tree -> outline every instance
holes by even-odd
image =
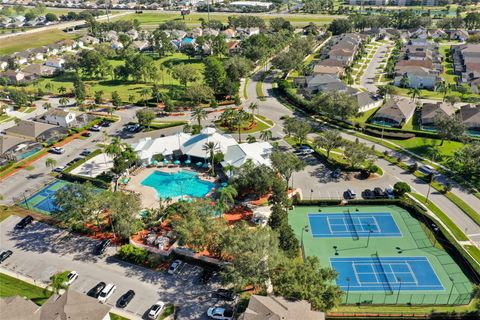
[[[51,158],[47,158],[45,161],[45,164],[47,168],[54,168],[56,166],[57,162],[55,159]]]
[[[217,191],[218,198],[217,205],[223,213],[227,210],[233,205],[235,201],[235,197],[237,197],[238,193],[234,186],[230,185],[227,185],[227,186],[219,188]]]
[[[445,101],[451,104],[453,108],[454,104],[460,102],[460,98],[456,96],[450,95],[449,95],[445,97]]]
[[[337,285],[333,284],[337,276],[336,272],[330,268],[323,268],[320,263],[317,257],[308,257],[302,262],[295,260],[285,259],[279,266],[276,271],[272,273],[272,282],[275,293],[288,299],[301,300],[307,300],[311,305],[314,310],[319,310],[326,311],[331,309],[340,304],[342,296],[342,291]]]
[[[227,43],[225,37],[222,32],[217,35],[218,36],[213,37],[211,46],[212,52],[212,54],[216,55],[221,57],[227,55],[228,51]]]
[[[434,117],[434,126],[441,140],[440,146],[442,146],[445,140],[459,139],[463,135],[465,128],[461,119],[457,115],[450,116],[445,113],[437,112]]]
[[[101,54],[96,50],[90,50],[84,49],[78,53],[78,66],[82,72],[82,74],[89,78],[101,78],[105,76],[107,71],[107,68],[109,64],[105,56]]]
[[[48,102],[46,102],[42,104],[42,107],[46,110],[48,110],[52,108],[52,104]]]
[[[156,115],[154,111],[150,109],[141,109],[136,112],[136,116],[140,125],[145,126],[149,129],[152,122],[156,117]]]
[[[415,101],[416,98],[420,98],[420,90],[417,88],[410,88],[408,91],[408,93],[411,97],[412,101]]]
[[[58,21],[58,17],[53,13],[47,13],[45,16],[46,20],[50,22],[57,21]]]
[[[241,78],[245,78],[248,74],[253,68],[253,62],[247,58],[240,56],[236,55],[228,59],[225,63],[225,67],[227,75],[232,81],[237,81],[241,79]]]
[[[246,139],[247,143],[255,143],[256,141],[256,140],[255,136],[251,135],[248,135]]]
[[[157,29],[153,31],[152,36],[150,40],[150,43],[154,51],[157,53],[160,58],[165,56],[175,51],[175,49],[169,36],[163,31],[159,29]]]
[[[64,86],[60,86],[58,89],[58,93],[61,95],[65,94],[66,92],[66,88]]]
[[[142,53],[131,56],[127,56],[125,66],[129,73],[137,83],[141,81],[146,82],[150,80],[155,78],[157,73],[157,69],[155,64],[153,58]]]
[[[51,281],[50,286],[57,295],[61,289],[68,289],[68,287],[67,283],[69,279],[68,278],[69,271],[62,271],[64,272],[59,272],[52,275],[50,278]]]
[[[480,159],[480,142],[473,142],[468,144],[463,145],[461,149],[456,151],[453,158],[454,163],[457,170],[465,175],[472,176],[480,176],[480,161],[477,160]]]
[[[288,188],[289,182],[293,173],[304,169],[306,163],[300,159],[292,153],[286,153],[278,151],[273,151],[270,157],[272,164],[273,168],[278,171],[279,174],[285,179],[287,188]]]
[[[112,104],[117,110],[122,104],[122,98],[121,100],[120,96],[117,91],[113,91],[110,97],[112,102]]]
[[[199,76],[200,76],[198,71],[195,67],[190,64],[185,64],[181,63],[181,64],[174,65],[171,69],[171,73],[172,77],[180,82],[183,86],[187,87],[188,82],[193,82],[197,80],[198,80]]]
[[[69,102],[71,100],[67,99],[69,98],[63,97],[59,99],[59,102],[62,107],[66,107],[66,106]]]
[[[330,24],[328,28],[329,31],[334,35],[338,35],[352,31],[353,27],[352,22],[346,19],[334,19]]]
[[[215,171],[214,168],[214,158],[215,154],[219,149],[219,148],[218,144],[212,141],[208,141],[210,142],[205,143],[201,150],[205,151],[208,155],[209,154],[211,169],[211,171],[212,175],[213,175]]]
[[[204,80],[207,85],[213,90],[214,94],[219,94],[223,88],[222,88],[226,80],[226,72],[224,67],[221,61],[215,57],[211,56],[206,58],[204,62],[205,66],[204,73]]]
[[[251,161],[247,161],[237,170],[236,174],[233,178],[231,182],[237,190],[249,190],[256,195],[260,197],[264,195],[271,190],[272,186],[274,182],[275,173],[269,166],[263,165],[255,166]]]
[[[349,142],[345,144],[345,149],[344,154],[347,159],[350,163],[351,168],[355,168],[364,163],[368,161],[372,161],[373,155],[373,151],[364,144],[360,143]]]
[[[457,86],[457,91],[462,94],[462,99],[464,99],[466,94],[471,94],[472,92],[472,91],[469,85],[465,84],[460,84],[462,85]]]
[[[407,183],[403,182],[398,182],[394,184],[394,192],[397,196],[401,197],[402,196],[406,193],[411,191],[411,189],[409,185]]]
[[[255,110],[259,111],[257,110],[259,110],[257,103],[250,103],[248,107],[248,108],[251,112],[252,116],[253,115]]]
[[[313,102],[319,106],[319,111],[324,114],[333,119],[338,118],[342,119],[346,119],[357,114],[359,108],[357,98],[349,94],[344,92],[333,91],[326,93],[322,93],[314,97]]]
[[[147,98],[148,98],[151,92],[150,91],[148,88],[144,88],[140,90],[140,95],[142,98],[143,104],[144,102],[144,107],[146,107],[146,104],[148,100]]]
[[[192,110],[192,112],[191,116],[193,120],[197,121],[199,127],[201,127],[201,125],[202,121],[207,119],[208,115],[204,108],[198,107],[196,107],[196,108]]]
[[[240,143],[241,141],[241,131],[243,126],[245,122],[252,118],[253,116],[249,114],[242,109],[234,113],[234,116],[232,120],[233,122],[234,127],[237,129],[238,135],[238,139]]]
[[[185,99],[189,101],[190,101],[191,105],[193,106],[197,106],[202,102],[206,103],[210,101],[214,98],[214,94],[213,90],[209,87],[201,84],[192,84],[185,93]]]
[[[99,90],[94,92],[94,98],[95,104],[100,105],[103,103],[103,94],[104,94],[103,90]]]
[[[272,139],[272,135],[273,135],[271,130],[265,130],[260,133],[260,137],[263,141],[267,141]]]
[[[298,141],[299,144],[303,144],[304,142],[307,138],[308,133],[310,133],[312,129],[310,125],[307,121],[298,121],[296,126],[293,129],[293,134],[294,138]]]
[[[325,130],[315,138],[315,145],[318,147],[325,149],[327,153],[327,159],[329,159],[330,152],[334,149],[343,146],[343,140],[340,135],[340,133],[336,130]]]
[[[15,103],[18,108],[20,108],[27,105],[28,100],[29,98],[27,93],[23,90],[13,90],[13,89],[9,91],[9,93],[10,99]]]
[[[142,228],[142,221],[136,218],[141,209],[141,202],[139,196],[134,193],[127,193],[120,191],[117,192],[111,192],[108,197],[109,213],[109,219],[112,230],[116,237],[123,239],[128,239],[133,234],[141,230]]]

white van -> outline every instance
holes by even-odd
[[[108,299],[113,293],[116,289],[116,285],[110,283],[106,285],[106,286],[102,291],[99,296],[98,299],[100,302],[105,303]]]

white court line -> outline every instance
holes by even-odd
[[[407,266],[411,275],[414,280],[415,283],[418,287],[418,281],[415,275],[415,274],[412,269],[409,263],[406,261],[405,263]]]

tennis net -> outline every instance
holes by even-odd
[[[374,252],[376,253],[372,255],[376,261],[380,269],[378,274],[381,279],[380,279],[384,285],[385,290],[387,293],[388,294],[393,294],[393,289],[389,281],[382,263],[380,258],[379,257],[378,252]]]
[[[351,226],[352,238],[355,240],[359,240],[359,237],[358,232],[356,228],[355,224],[353,220],[353,218],[349,209],[347,209],[346,214],[347,219],[349,223]]]

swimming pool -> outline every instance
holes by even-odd
[[[188,196],[198,198],[203,197],[208,194],[215,185],[214,183],[201,180],[196,172],[184,170],[181,170],[175,173],[168,173],[157,171],[155,171],[142,181],[141,184],[155,189],[159,198],[166,198],[168,197],[173,198],[181,196]]]

